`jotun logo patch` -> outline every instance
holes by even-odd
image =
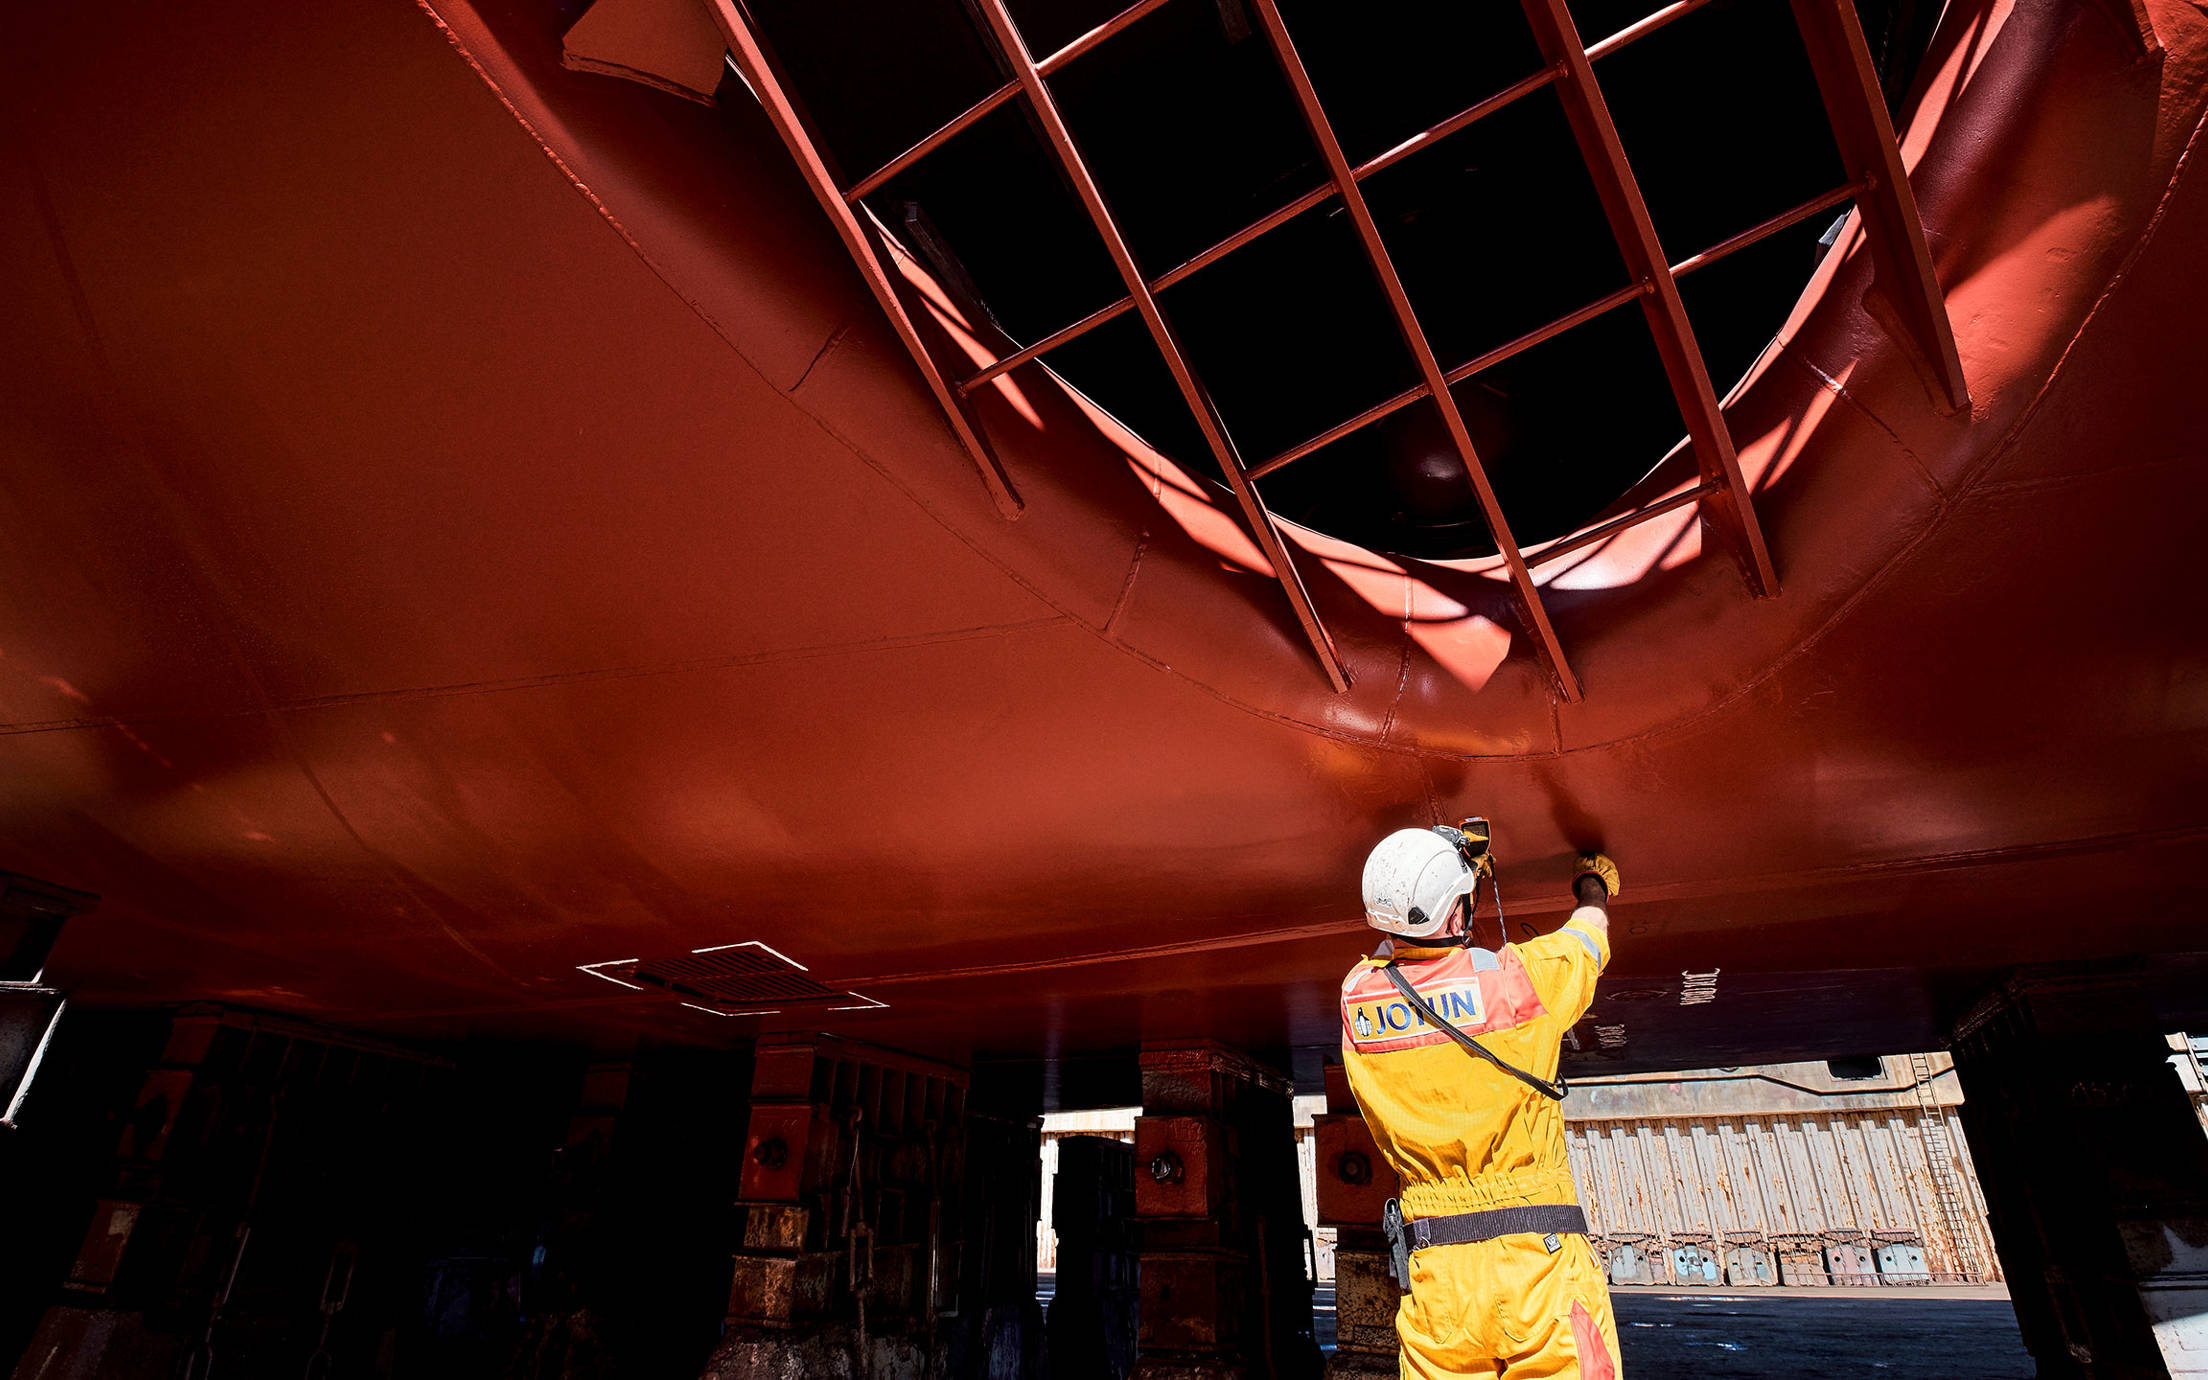
[[[1391,985],[1383,992],[1356,996],[1344,995],[1344,1019],[1353,1040],[1360,1048],[1422,1043],[1428,1038],[1447,1039],[1446,1034],[1429,1024],[1422,1014]],[[1477,1028],[1486,1022],[1482,989],[1475,975],[1419,992],[1438,1016],[1456,1026]]]

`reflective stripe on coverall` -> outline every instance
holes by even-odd
[[[1413,1010],[1371,958],[1353,968],[1342,985],[1344,1063],[1348,1080],[1376,1142],[1402,1180],[1401,1203],[1406,1220],[1518,1205],[1577,1203],[1560,1105],[1462,1049]],[[1574,1234],[1553,1255],[1539,1236],[1517,1235],[1472,1244],[1429,1247],[1412,1253],[1412,1289],[1396,1315],[1405,1380],[1469,1376],[1615,1380],[1619,1373],[1616,1330],[1603,1273],[1585,1236]],[[1606,937],[1570,927],[1502,950],[1398,947],[1398,966],[1436,1013],[1510,1063],[1548,1080],[1555,1078],[1564,1032],[1586,1012],[1608,953]]]

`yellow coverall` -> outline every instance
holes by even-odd
[[[1343,983],[1344,1059],[1348,1080],[1377,1144],[1402,1180],[1401,1205],[1406,1220],[1502,1207],[1577,1203],[1560,1105],[1458,1046],[1411,1008],[1373,958],[1353,968]],[[1405,1380],[1486,1377],[1616,1380],[1619,1374],[1616,1328],[1602,1269],[1584,1235],[1571,1234],[1551,1253],[1540,1235],[1513,1235],[1476,1243],[1433,1246],[1411,1254],[1411,1288],[1396,1317]],[[1608,955],[1607,936],[1570,926],[1498,952],[1458,948],[1397,948],[1398,968],[1437,1013],[1504,1060],[1545,1080],[1555,1078],[1563,1033],[1585,1013]]]

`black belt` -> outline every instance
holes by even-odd
[[[1524,1234],[1539,1235],[1587,1234],[1587,1223],[1582,1207],[1565,1203],[1509,1207],[1442,1216],[1424,1217],[1404,1223],[1411,1250],[1433,1246],[1476,1243],[1504,1236]]]
[[[1558,1238],[1566,1234],[1586,1235],[1587,1225],[1583,1210],[1578,1205],[1554,1204],[1519,1206],[1405,1220],[1397,1199],[1389,1199],[1384,1206],[1383,1228],[1390,1250],[1389,1273],[1402,1291],[1410,1291],[1410,1255],[1416,1250],[1438,1245],[1471,1244],[1510,1235],[1527,1234],[1542,1236],[1551,1255],[1562,1248]]]

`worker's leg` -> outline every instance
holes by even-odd
[[[1562,1236],[1560,1251],[1550,1254],[1539,1237],[1515,1236],[1497,1242],[1496,1274],[1503,1283],[1496,1300],[1496,1319],[1505,1343],[1500,1374],[1510,1380],[1620,1380],[1617,1333],[1606,1284],[1588,1241],[1581,1235]]]
[[[1401,1347],[1400,1380],[1490,1380],[1499,1374],[1495,1351],[1486,1344],[1487,1292],[1478,1286],[1483,1272],[1472,1254],[1480,1247],[1450,1246],[1417,1251],[1411,1257],[1413,1291],[1402,1299],[1396,1318]]]

